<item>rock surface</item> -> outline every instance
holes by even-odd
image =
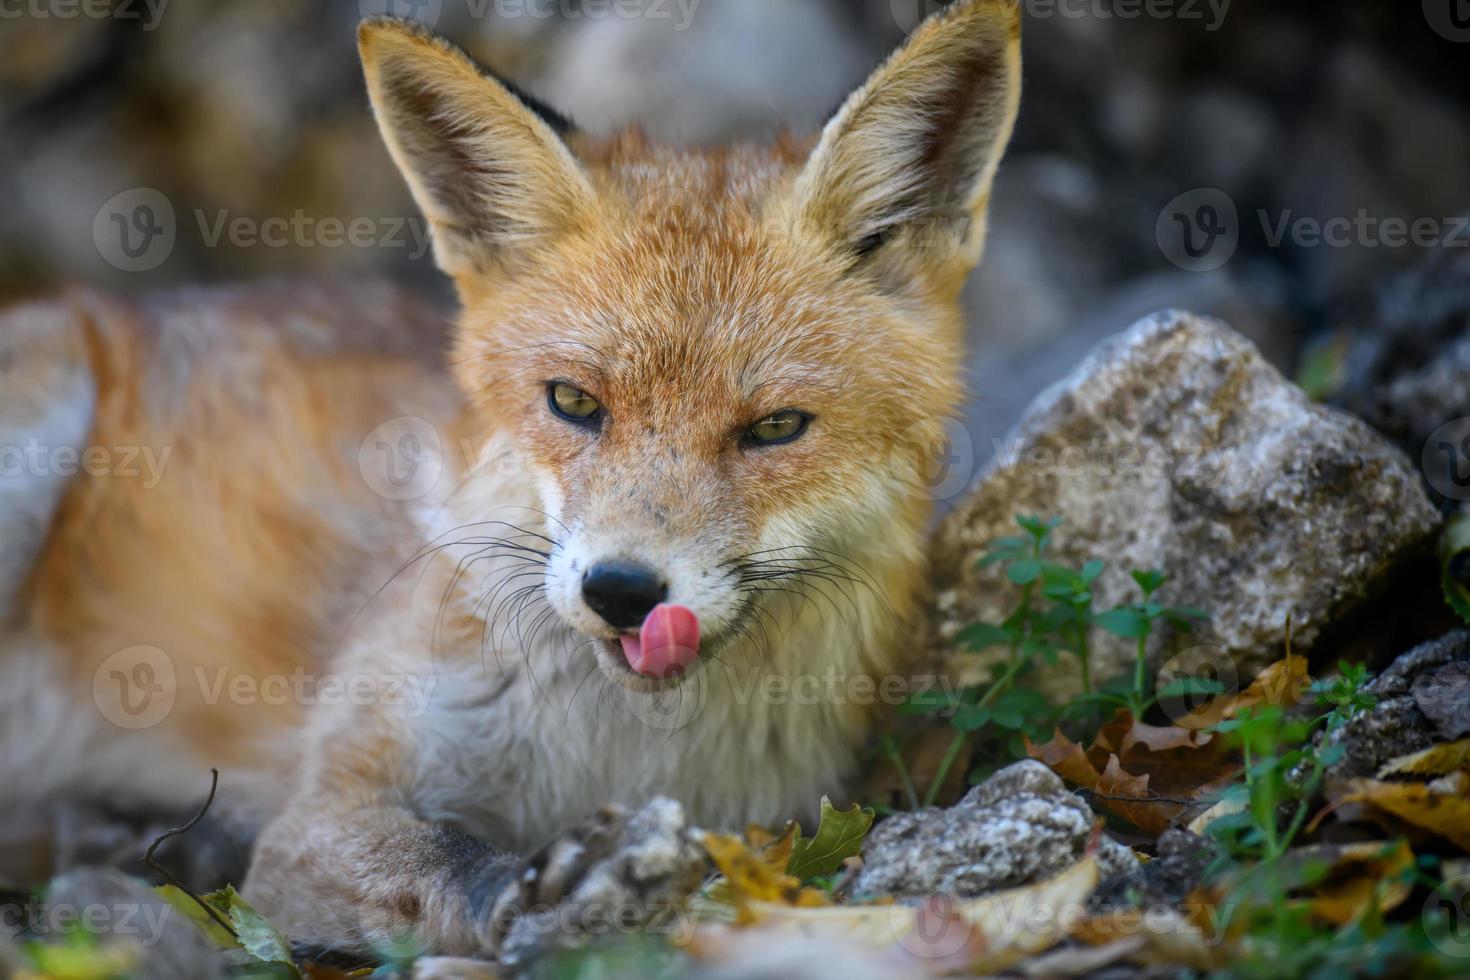
[[[991,541],[1017,533],[1014,518],[1022,513],[1064,519],[1053,538],[1052,557],[1075,568],[1097,557],[1109,565],[1094,589],[1096,610],[1138,599],[1128,571],[1161,568],[1170,575],[1160,601],[1204,607],[1214,618],[1182,642],[1163,629],[1150,652],[1183,647],[1242,680],[1280,655],[1289,615],[1297,652],[1308,652],[1328,624],[1369,596],[1400,563],[1423,553],[1441,521],[1408,457],[1360,420],[1314,403],[1266,362],[1249,342],[1219,322],[1175,312],[1153,316],[1100,346],[1074,373],[1039,397],[960,507],[935,531],[933,643],[941,655],[954,656],[953,636],[967,624],[1002,621],[1018,598],[999,567],[975,568]],[[1133,659],[1132,642],[1095,635],[1094,678],[1115,675]],[[1076,691],[1076,665],[1065,661],[1042,676],[1041,686],[1055,695]],[[989,662],[960,658],[951,665],[970,676]]]
[[[1470,631],[1458,630],[1417,647],[1400,656],[1363,689],[1379,698],[1375,706],[1352,719],[1341,730],[1319,739],[1327,746],[1342,745],[1345,750],[1343,757],[1326,771],[1330,782],[1353,778],[1372,778],[1381,767],[1392,760],[1425,749],[1438,742],[1452,741],[1464,736],[1464,726],[1470,718],[1470,699],[1465,698],[1467,672],[1470,668]]]
[[[496,904],[494,919],[508,923],[500,944],[500,963],[513,968],[551,950],[583,946],[594,938],[640,931],[658,933],[680,928],[685,900],[698,889],[707,864],[705,855],[677,802],[659,797],[630,815],[611,807],[584,826],[575,829],[545,848]]]
[[[181,913],[166,903],[144,882],[112,869],[77,869],[54,880],[47,891],[43,910],[59,923],[71,922],[73,931],[93,934],[103,950],[121,946],[136,956],[126,975],[137,980],[210,980],[227,975],[225,959],[211,941]],[[45,927],[48,933],[42,939],[65,943],[66,938]]]
[[[890,895],[903,899],[918,899],[935,893],[967,898],[1021,886],[1056,875],[1084,857],[1097,820],[1083,800],[1067,791],[1060,777],[1040,763],[1029,759],[1006,767],[975,788],[954,807],[898,814],[878,824],[865,841],[862,868],[852,888],[855,896]],[[1103,879],[1131,868],[1137,861],[1126,846],[1103,836],[1098,854]]]

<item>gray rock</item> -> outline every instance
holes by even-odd
[[[1146,864],[1133,863],[1126,871],[1102,882],[1089,900],[1090,906],[1100,912],[1114,908],[1136,907],[1145,909],[1179,905],[1200,885],[1209,866],[1219,855],[1219,847],[1202,836],[1178,828],[1167,831],[1158,839],[1156,858]]]
[[[1068,792],[1059,776],[1037,761],[1026,760],[1002,769],[951,808],[896,814],[876,826],[864,843],[862,868],[852,888],[857,896],[890,895],[907,900],[943,893],[967,898],[1024,885],[1056,875],[1082,858],[1093,835],[1097,819],[1082,799]],[[1103,879],[1126,870],[1137,863],[1127,847],[1103,836],[1098,854]]]
[[[630,815],[613,807],[549,845],[500,899],[493,914],[496,921],[509,923],[498,948],[501,965],[515,968],[553,950],[580,948],[599,938],[641,932],[670,933],[683,927],[685,902],[698,889],[706,866],[705,853],[685,819],[683,808],[675,801],[659,797]]]
[[[147,884],[113,869],[78,869],[53,880],[42,907],[51,921],[42,927],[41,939],[61,941],[63,937],[53,926],[70,918],[76,928],[94,934],[103,950],[119,946],[129,949],[137,958],[126,974],[137,980],[171,980],[183,977],[202,980],[226,976],[226,959],[219,949],[180,912],[159,898]]]
[[[1441,521],[1406,456],[1361,421],[1314,403],[1265,361],[1253,345],[1219,322],[1175,312],[1156,315],[1103,344],[1071,375],[1039,397],[969,496],[938,528],[934,539],[934,646],[943,655],[954,655],[954,635],[968,623],[1002,621],[1018,598],[999,567],[975,568],[992,541],[1015,533],[1018,513],[1063,518],[1052,547],[1053,558],[1075,567],[1099,557],[1109,566],[1094,588],[1097,610],[1138,598],[1129,570],[1163,568],[1169,576],[1161,601],[1202,607],[1213,615],[1211,623],[1182,638],[1164,628],[1153,638],[1150,654],[1157,662],[1165,650],[1181,648],[1242,680],[1280,655],[1289,616],[1297,652],[1309,652],[1327,625],[1360,605],[1400,563],[1423,554]],[[1133,643],[1094,633],[1094,678],[1114,676],[1133,661]],[[1055,696],[1077,691],[1077,667],[1067,660],[1039,675],[1040,687]],[[969,677],[992,660],[951,663]]]
[[[1397,758],[1429,748],[1434,743],[1455,738],[1421,709],[1421,700],[1449,724],[1465,712],[1452,701],[1451,692],[1463,691],[1466,665],[1470,665],[1470,631],[1458,630],[1406,652],[1363,688],[1380,699],[1373,708],[1358,715],[1336,732],[1316,737],[1320,747],[1341,746],[1344,750],[1342,758],[1327,769],[1328,781],[1373,777],[1382,766]],[[1446,709],[1441,716],[1436,708]]]

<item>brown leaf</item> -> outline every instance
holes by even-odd
[[[1311,687],[1307,658],[1289,655],[1263,669],[1245,690],[1236,695],[1221,696],[1176,721],[1182,727],[1201,730],[1214,726],[1223,720],[1237,717],[1243,710],[1264,704],[1285,707],[1289,707],[1302,701]]]
[[[1039,747],[1027,741],[1027,752],[1068,781],[1091,791],[1099,805],[1148,832],[1157,835],[1168,829],[1185,813],[1194,808],[1193,800],[1164,799],[1150,789],[1148,776],[1133,775],[1123,769],[1116,755],[1109,754],[1100,773],[1082,748],[1057,731],[1052,741]]]
[[[1087,755],[1095,768],[1105,767],[1108,754],[1117,755],[1124,770],[1132,774],[1149,776],[1151,788],[1158,794],[1169,796],[1189,795],[1200,786],[1217,782],[1223,774],[1236,768],[1224,741],[1210,734],[1179,726],[1154,726],[1135,720],[1127,709],[1120,709],[1113,718],[1099,733]]]

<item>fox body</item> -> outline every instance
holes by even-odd
[[[1019,11],[1010,0],[963,0],[925,23],[814,138],[697,151],[653,147],[634,131],[599,140],[577,133],[445,44],[397,21],[368,21],[359,34],[370,94],[386,142],[433,227],[437,260],[455,282],[462,308],[441,364],[442,320],[393,294],[295,287],[247,295],[194,294],[128,306],[90,295],[11,311],[0,324],[0,436],[57,446],[170,448],[152,486],[110,473],[21,472],[1,482],[7,550],[0,564],[0,776],[36,813],[66,794],[172,805],[197,796],[207,766],[225,770],[221,804],[263,827],[247,894],[299,939],[370,944],[392,915],[442,953],[485,949],[472,902],[523,853],[605,804],[672,796],[702,825],[733,826],[798,816],[852,775],[868,725],[875,679],[907,669],[929,508],[924,462],[961,397],[959,289],[982,251],[988,194],[1019,103]],[[144,693],[168,702],[149,719]]]

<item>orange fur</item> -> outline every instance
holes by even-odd
[[[70,302],[64,344],[15,346],[37,363],[83,360],[95,394],[90,444],[171,447],[172,459],[155,487],[97,475],[67,482],[13,622],[0,637],[0,662],[44,649],[82,698],[110,654],[142,643],[168,652],[178,670],[178,706],[148,737],[99,727],[100,736],[167,748],[171,772],[214,764],[264,775],[271,815],[249,884],[252,897],[297,936],[367,945],[381,936],[372,910],[406,918],[424,945],[448,952],[494,946],[463,906],[484,843],[530,847],[607,800],[679,795],[697,819],[726,824],[790,816],[851,775],[871,705],[835,701],[804,708],[733,697],[737,676],[816,677],[826,670],[873,676],[904,670],[917,650],[905,642],[924,570],[924,454],[961,400],[959,287],[981,252],[989,189],[1018,107],[1020,14],[1012,0],[962,0],[916,32],[814,139],[688,151],[653,146],[638,132],[566,139],[455,49],[402,23],[370,20],[359,33],[369,89],[388,146],[433,227],[437,260],[455,282],[463,309],[443,368],[434,318],[387,296],[296,289],[237,297],[206,294],[135,307],[84,294]],[[633,676],[617,654],[616,633],[579,600],[580,563],[625,556],[656,565],[705,627],[707,653],[689,678],[664,683]],[[218,670],[255,679],[303,669],[382,677],[405,673],[440,683],[419,717],[375,703],[332,710],[206,702],[192,676]],[[356,464],[360,446],[379,425],[404,415],[428,419],[449,443],[446,478],[430,497],[406,507],[374,495]],[[702,714],[674,734],[609,724],[576,700],[594,667],[631,696],[709,686]],[[514,548],[544,553],[536,620],[502,622],[493,590],[516,570]],[[799,551],[812,564],[807,589],[741,590],[742,560]],[[583,388],[606,408],[600,430],[566,424],[546,407],[551,381]],[[752,423],[787,408],[812,416],[807,434],[786,446],[753,447],[743,436]],[[513,546],[471,534],[510,510],[520,515]],[[141,773],[156,802],[178,784]],[[563,649],[541,638],[546,621],[570,638]]]

